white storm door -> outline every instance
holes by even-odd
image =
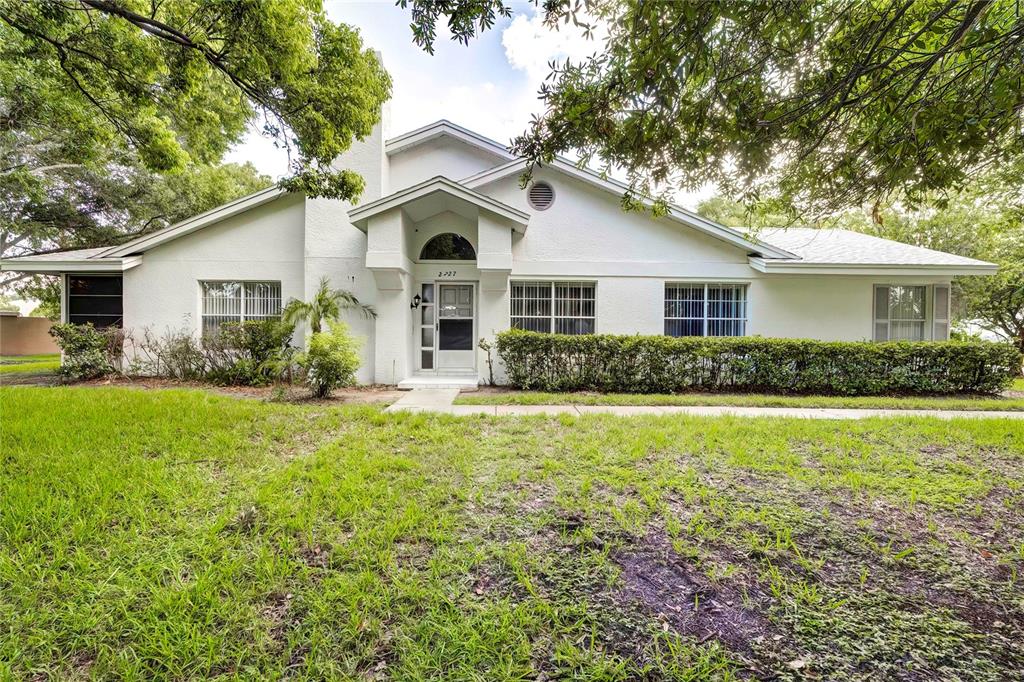
[[[436,355],[438,369],[475,369],[475,312],[474,289],[473,284],[438,284],[437,312]]]

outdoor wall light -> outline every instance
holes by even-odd
[[[420,295],[416,294],[413,298],[412,302],[410,307],[413,309],[417,309],[420,305],[422,299]]]

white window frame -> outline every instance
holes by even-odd
[[[922,337],[924,341],[935,340],[935,325],[937,320],[934,309],[936,304],[935,291],[936,286],[940,286],[946,289],[945,297],[946,309],[938,320],[946,324],[946,335],[948,335],[950,296],[949,285],[945,284],[938,285],[919,283],[875,283],[872,288],[872,334],[871,338],[877,341],[892,341],[893,322],[907,322],[922,323],[923,328]],[[906,288],[920,288],[924,290],[924,299],[923,303],[924,319],[896,318],[890,317],[888,302],[884,311],[880,314],[878,302],[879,289],[889,290],[895,287]],[[885,326],[885,338],[880,340],[878,332],[880,323]]]
[[[548,329],[542,333],[556,333],[556,320],[591,320],[594,333],[598,333],[597,324],[598,288],[596,281],[582,280],[512,280],[510,284],[509,297],[510,305],[509,328],[515,328],[513,320],[517,319],[540,320],[546,320]],[[535,315],[515,314],[516,299],[514,295],[514,289],[516,285],[523,286],[548,287],[548,295],[546,299],[550,306],[548,315]],[[580,301],[591,300],[593,304],[593,315],[561,315],[557,314],[558,303],[568,301],[573,303],[574,299],[560,299],[555,296],[558,286],[570,286],[589,287],[593,293],[593,299],[577,299]],[[522,301],[533,300],[546,300],[543,298],[532,298],[528,299],[517,299]]]
[[[740,337],[748,335],[749,325],[749,283],[743,282],[690,282],[666,281],[663,287],[662,307],[663,312],[668,301],[668,288],[678,288],[703,289],[702,311],[702,317],[676,317],[663,314],[663,334],[667,336],[667,322],[672,321],[689,321],[702,320],[700,337],[709,337],[709,322],[725,322],[740,323],[743,333],[734,335],[713,335],[717,337]],[[710,300],[709,293],[712,288],[726,288],[737,289],[742,292],[742,317],[710,317]]]
[[[234,314],[228,314],[208,313],[206,306],[208,298],[205,294],[205,285],[217,285],[230,284],[239,286],[240,296],[239,312],[236,320],[220,320],[217,327],[224,322],[238,321],[239,323],[252,320],[280,319],[283,311],[283,292],[281,282],[277,280],[222,280],[209,279],[198,281],[200,302],[199,331],[201,336],[207,334],[205,321],[207,317],[216,318],[224,318]],[[251,314],[249,310],[249,302],[251,298],[247,293],[247,285],[268,285],[277,287],[277,314]],[[273,297],[264,300],[274,301]]]

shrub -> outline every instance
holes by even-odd
[[[181,380],[195,380],[204,378],[206,371],[206,359],[202,347],[193,334],[188,330],[168,331],[161,337],[156,337],[148,329],[144,332],[142,341],[136,345],[131,371],[135,374],[165,376]]]
[[[777,339],[754,337],[728,338],[593,335],[573,336],[543,334],[512,330],[498,336],[498,353],[505,366],[509,383],[517,388],[556,391],[589,390],[642,393],[719,390],[852,395],[996,392],[1008,386],[1020,367],[1021,356],[1011,345],[985,342],[827,342],[799,339]]]
[[[280,379],[293,369],[295,350],[290,344],[294,327],[274,319],[223,324],[215,334],[199,339],[189,330],[169,331],[159,338],[146,329],[141,342],[136,345],[132,368],[133,372],[185,380],[201,379],[221,384],[236,385],[263,385]]]
[[[349,332],[347,325],[341,322],[329,323],[329,331],[316,333],[311,338],[308,351],[300,357],[299,363],[306,371],[306,380],[314,396],[318,398],[326,398],[338,387],[349,386],[355,384],[355,373],[360,364],[359,353],[359,342]]]
[[[51,326],[49,331],[64,354],[59,372],[67,380],[86,380],[117,372],[120,364],[124,339],[123,332],[118,328],[97,329],[90,323],[83,325],[64,323]]]
[[[294,348],[290,345],[294,327],[277,319],[267,319],[223,324],[217,333],[202,340],[202,349],[205,360],[205,375],[207,379],[216,383],[235,385],[263,385],[280,379],[291,369],[295,353]]]

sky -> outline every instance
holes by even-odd
[[[444,118],[503,143],[526,129],[531,114],[541,110],[536,93],[547,71],[547,64],[551,59],[582,58],[598,49],[599,43],[584,38],[573,26],[557,32],[546,29],[533,4],[514,5],[515,13],[512,18],[500,18],[492,29],[466,45],[451,41],[446,24],[438,25],[435,53],[431,56],[412,42],[410,10],[399,8],[389,0],[378,2],[351,2],[340,0],[327,0],[324,5],[331,20],[358,27],[366,46],[380,52],[393,81],[393,96],[390,102],[390,124],[386,136],[391,137]],[[277,178],[288,172],[285,155],[254,130],[227,157],[227,161],[250,161],[262,172]]]
[[[325,1],[325,6],[330,19],[359,28],[365,45],[380,52],[393,81],[393,96],[390,102],[390,122],[386,137],[398,135],[443,118],[505,144],[527,128],[531,115],[542,112],[536,92],[549,72],[548,65],[552,60],[581,60],[601,48],[602,35],[587,39],[579,28],[569,25],[553,31],[543,25],[541,12],[531,3],[513,3],[513,17],[499,18],[494,27],[466,45],[451,41],[446,24],[438,25],[434,56],[427,53],[412,42],[410,10],[397,7],[391,0],[376,2]],[[254,130],[227,156],[226,161],[251,162],[262,172],[276,179],[288,172],[285,154]],[[692,209],[709,191],[679,195],[676,201]]]

